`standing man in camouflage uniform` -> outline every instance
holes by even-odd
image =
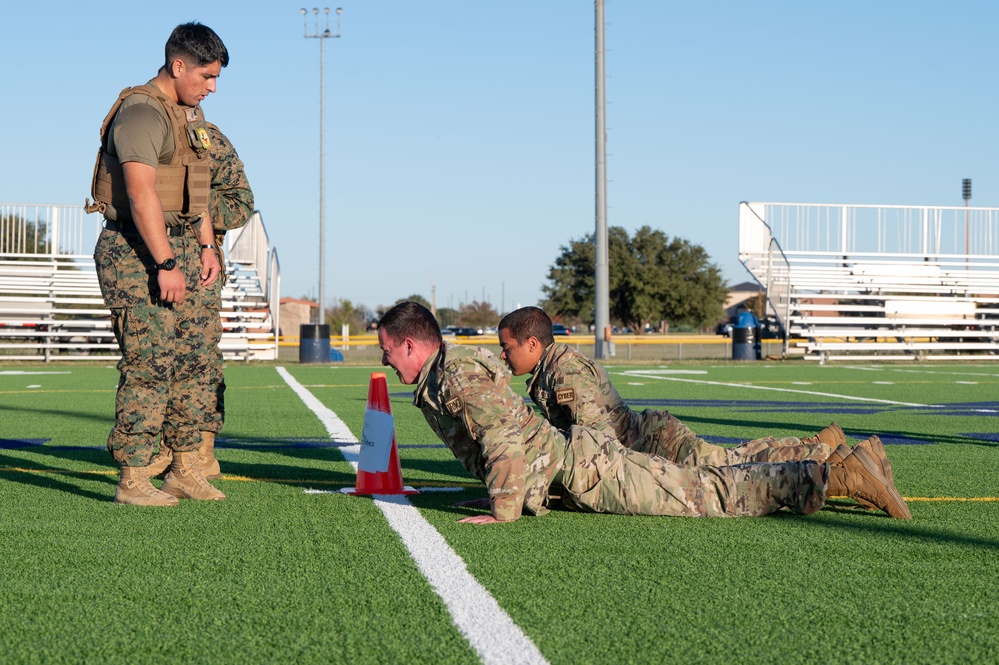
[[[95,202],[86,209],[103,212],[106,222],[94,252],[101,292],[111,312],[112,326],[121,351],[115,423],[108,440],[108,448],[121,467],[121,480],[114,496],[117,503],[165,506],[178,505],[178,498],[221,500],[226,496],[206,481],[197,458],[204,416],[198,381],[211,371],[213,357],[204,332],[213,325],[205,307],[199,305],[200,290],[211,289],[221,270],[214,249],[214,239],[208,214],[210,183],[208,131],[199,104],[216,89],[216,80],[230,56],[216,32],[195,22],[176,26],[165,46],[165,63],[149,83],[123,90],[104,122],[92,189]],[[158,438],[173,448],[173,462],[161,489],[149,483],[148,465]]]
[[[490,514],[463,518],[461,522],[483,524],[517,520],[524,511],[538,516],[547,512],[548,488],[557,481],[564,487],[563,502],[568,508],[600,513],[690,516],[752,516],[772,513],[784,507],[805,515],[822,508],[830,490],[868,497],[894,516],[905,517],[904,501],[884,481],[875,458],[860,456],[836,467],[811,461],[729,466],[679,466],[664,459],[630,450],[603,432],[573,425],[565,435],[534,413],[510,386],[511,375],[491,352],[480,348],[461,347],[442,340],[439,325],[428,309],[414,302],[403,302],[390,309],[379,322],[378,335],[383,365],[393,367],[403,384],[415,385],[414,402],[438,437],[449,447],[466,470],[486,485],[489,498],[458,505],[489,506]]]
[[[219,462],[214,454],[215,437],[221,429],[224,421],[224,398],[225,388],[222,353],[219,347],[223,330],[220,314],[222,289],[226,281],[223,247],[226,231],[244,227],[254,210],[254,197],[246,176],[243,164],[231,142],[215,124],[207,123],[211,144],[209,151],[211,170],[210,214],[214,235],[214,250],[221,267],[220,277],[210,288],[198,289],[199,305],[208,310],[206,316],[211,323],[205,332],[210,367],[207,373],[200,377],[199,404],[197,408],[206,417],[201,432],[202,442],[199,452],[199,460],[204,476],[209,479],[221,477]],[[155,477],[167,469],[172,461],[172,452],[168,445],[161,445],[148,468],[149,477]]]

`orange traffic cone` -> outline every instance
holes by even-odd
[[[385,372],[376,372],[371,374],[359,456],[356,487],[342,489],[343,493],[364,495],[385,494],[418,494],[415,488],[403,485],[401,466],[398,456]]]

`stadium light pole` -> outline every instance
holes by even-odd
[[[595,154],[596,188],[595,197],[595,288],[594,313],[594,357],[598,360],[607,358],[609,354],[609,342],[604,336],[609,327],[609,264],[606,192],[606,149],[604,39],[604,0],[595,0]]]
[[[325,292],[324,288],[325,282],[325,157],[324,153],[325,137],[325,68],[324,47],[326,38],[340,38],[340,17],[343,9],[338,7],[335,11],[337,19],[337,28],[336,33],[331,33],[329,26],[329,19],[330,9],[326,6],[323,11],[325,16],[325,28],[321,33],[319,27],[319,8],[313,8],[312,12],[314,19],[314,30],[310,35],[308,21],[308,11],[302,7],[300,11],[303,16],[305,38],[315,38],[319,40],[320,48],[320,184],[319,247],[318,319],[317,324],[323,324],[324,320]]]
[[[969,262],[970,247],[969,236],[969,218],[968,207],[971,196],[971,178],[965,178],[962,182],[962,194],[965,204],[965,224],[966,254],[966,270]]]

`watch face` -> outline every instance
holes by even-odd
[[[171,258],[166,260],[161,264],[158,267],[163,270],[171,270],[175,268],[176,262],[174,258]]]

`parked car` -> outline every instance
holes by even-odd
[[[478,329],[469,327],[459,327],[454,329],[454,334],[458,336],[477,336],[482,334],[482,331]]]
[[[564,335],[571,335],[571,330],[564,325],[559,323],[553,323],[553,335],[557,336]]]

